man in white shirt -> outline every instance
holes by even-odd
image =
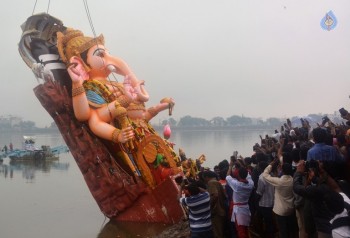
[[[233,210],[232,214],[231,221],[235,222],[237,233],[238,238],[249,238],[248,228],[250,224],[251,219],[251,215],[248,203],[250,195],[254,187],[254,183],[251,178],[246,168],[242,167],[238,168],[238,175],[236,178],[231,176],[232,166],[233,168],[233,163],[231,160],[230,164],[226,179],[228,185],[232,188],[233,192]]]
[[[282,238],[295,237],[296,229],[296,222],[294,204],[293,184],[293,180],[292,173],[293,175],[292,165],[288,163],[282,163],[282,171],[283,175],[280,177],[273,177],[270,175],[272,168],[277,166],[280,162],[279,159],[275,159],[266,168],[263,173],[263,179],[270,184],[275,187],[273,212],[275,213],[278,227],[279,229],[279,237]]]

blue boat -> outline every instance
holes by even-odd
[[[23,149],[16,149],[12,151],[7,154],[7,157],[9,157],[11,161],[20,161],[41,160],[50,160],[50,161],[59,159],[59,154],[61,153],[65,153],[69,152],[68,146],[64,145],[63,145],[51,148],[49,145],[42,145],[40,149],[35,146],[35,137],[24,136],[23,139],[24,137]]]

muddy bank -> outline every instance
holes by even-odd
[[[177,224],[171,226],[166,229],[160,234],[156,236],[153,237],[155,238],[190,238],[190,232],[188,220],[186,221],[182,220]]]

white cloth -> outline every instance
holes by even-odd
[[[248,183],[241,182],[236,179],[229,176],[226,177],[227,184],[232,188],[233,192],[233,200],[234,204],[240,203],[239,204],[241,205],[234,205],[232,214],[231,219],[232,222],[237,222],[238,225],[248,226],[250,225],[251,215],[248,203],[250,195],[252,191],[254,186],[254,182],[252,180],[250,175],[248,173],[247,179]]]
[[[350,236],[350,226],[343,226],[332,230],[332,234],[333,238],[349,238]],[[330,221],[331,224],[338,218],[347,216],[348,214],[346,209],[344,209],[343,212],[342,212],[338,214],[332,219]],[[343,197],[345,202],[349,204],[350,204],[350,200],[344,193],[340,192],[340,193]]]

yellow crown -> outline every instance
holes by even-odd
[[[80,54],[91,48],[93,46],[98,44],[103,45],[104,45],[104,38],[102,34],[99,36],[95,38],[84,36],[84,35],[80,30],[76,30],[71,28],[66,28],[68,29],[64,32],[58,32],[57,35],[57,45],[58,51],[63,62],[67,64],[68,63],[69,63],[70,58],[74,56],[80,57]]]

